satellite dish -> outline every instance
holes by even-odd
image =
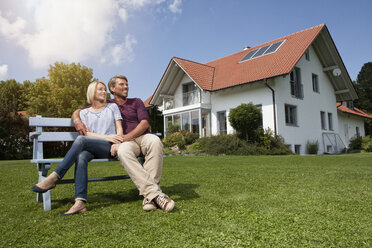
[[[332,72],[334,76],[338,77],[339,76],[341,75],[341,70],[338,68],[333,69],[333,72]]]

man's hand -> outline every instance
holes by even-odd
[[[114,144],[119,144],[123,142],[123,138],[119,135],[105,135],[105,140],[106,140]]]
[[[121,144],[113,144],[111,147],[110,151],[111,155],[112,156],[116,156],[117,154],[118,149],[120,145]]]
[[[124,139],[123,140],[122,142],[125,142],[133,140],[126,134],[124,134],[120,136]]]
[[[86,136],[88,131],[88,130],[85,124],[79,119],[74,119],[76,120],[73,120],[75,128],[79,133],[81,135],[82,135]]]

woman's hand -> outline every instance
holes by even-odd
[[[113,144],[111,147],[110,152],[112,156],[116,156],[117,154],[118,149],[120,145],[121,144]]]
[[[106,135],[105,137],[105,141],[106,140],[114,144],[119,144],[123,142],[124,140],[121,136],[117,135]]]

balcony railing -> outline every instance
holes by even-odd
[[[184,93],[183,94],[183,106],[185,106],[197,103],[201,100],[200,99],[199,91],[194,90],[196,91],[192,91]]]

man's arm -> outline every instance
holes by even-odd
[[[140,136],[145,133],[145,132],[150,126],[149,122],[146,120],[142,120],[137,126],[137,127],[127,134],[123,135],[122,137],[124,138],[124,142],[132,140]]]
[[[86,126],[85,125],[81,120],[80,117],[80,113],[81,109],[77,109],[72,115],[72,120],[74,124],[75,128],[79,133],[81,135],[87,136],[87,131],[88,131]]]

